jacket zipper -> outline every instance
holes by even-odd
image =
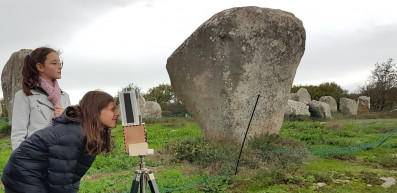
[[[44,114],[41,110],[41,109],[38,104],[37,107],[38,110],[41,114],[45,120],[46,122],[47,120],[47,119]]]

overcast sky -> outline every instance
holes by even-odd
[[[24,48],[33,49],[42,46],[48,46],[63,50],[61,57],[64,61],[63,76],[59,81],[61,88],[70,94],[72,104],[77,104],[81,97],[89,90],[101,89],[115,96],[120,89],[131,83],[141,87],[144,92],[162,83],[170,83],[166,67],[166,61],[173,51],[203,23],[217,12],[234,7],[253,6],[285,10],[292,13],[303,22],[306,32],[306,50],[296,73],[294,85],[315,85],[325,82],[335,82],[351,92],[356,91],[357,87],[366,81],[376,62],[382,62],[390,58],[397,59],[397,1],[391,0],[268,0],[104,0],[67,0],[63,1],[49,0],[0,0],[0,66],[2,70],[12,53]]]

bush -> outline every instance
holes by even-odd
[[[384,182],[377,173],[366,171],[364,171],[364,170],[360,172],[359,177],[362,181],[368,184],[379,185],[383,184]]]
[[[163,110],[162,112],[162,116],[165,117],[170,117],[172,114],[172,112],[167,110]]]
[[[226,174],[230,173],[234,170],[236,161],[238,157],[237,153],[237,149],[233,146],[211,142],[202,137],[168,143],[165,149],[168,154],[172,155],[171,162],[188,162],[194,164],[200,165],[209,168],[214,168],[214,172],[215,171],[222,174]]]
[[[332,158],[345,161],[352,161],[356,160],[356,155],[351,153],[345,153],[343,154],[339,154],[331,155]]]
[[[303,160],[307,155],[305,154],[306,150],[301,143],[294,139],[290,138],[283,137],[279,135],[275,134],[262,134],[262,135],[254,137],[250,140],[248,144],[253,153],[255,153],[261,160],[267,164],[273,165],[277,168],[285,168],[290,166],[294,164],[301,164]]]
[[[5,118],[0,118],[0,136],[10,135],[11,131],[11,125],[9,125],[8,119],[4,117]]]
[[[392,168],[397,168],[397,157],[394,156],[389,154],[385,155],[379,155],[379,154],[373,157],[370,157],[364,158],[364,162],[370,165],[379,165],[385,168],[394,169]]]
[[[176,102],[172,103],[167,103],[162,106],[162,109],[168,111],[169,111],[173,114],[185,114],[189,112],[187,111],[185,106],[182,103]]]

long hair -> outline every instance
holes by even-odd
[[[81,100],[80,99],[79,105],[74,107],[74,110],[67,114],[68,116],[77,121],[82,125],[86,134],[87,141],[85,147],[85,149],[88,155],[97,155],[103,152],[108,152],[112,151],[113,142],[113,138],[111,135],[111,129],[102,124],[100,120],[100,114],[101,110],[105,108],[110,102],[114,102],[114,98],[106,92],[98,91],[90,91],[85,94]]]
[[[44,64],[45,60],[47,59],[47,55],[52,52],[54,52],[60,54],[58,52],[51,48],[45,47],[39,47],[34,50],[29,54],[25,57],[23,66],[22,71],[23,80],[22,81],[23,92],[27,95],[32,95],[30,89],[38,85],[39,81],[39,73],[37,69],[36,64],[39,63]]]

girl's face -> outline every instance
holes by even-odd
[[[115,102],[110,102],[106,107],[101,110],[100,115],[100,120],[103,125],[109,128],[115,128],[117,125],[117,120],[120,114],[119,113],[116,109],[116,105]]]
[[[36,66],[40,74],[40,76],[42,76],[50,80],[60,79],[61,77],[62,64],[59,58],[59,55],[55,52],[50,52],[46,57],[46,59],[43,64],[38,63]]]

